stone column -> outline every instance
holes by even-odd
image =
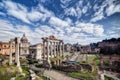
[[[51,41],[50,45],[50,49],[51,57],[53,57],[53,49],[52,51],[53,47],[52,49],[53,46]]]
[[[54,55],[56,58],[56,42],[54,42]]]
[[[43,41],[43,60],[45,60],[45,41]]]
[[[58,57],[58,43],[56,41],[56,57]]]
[[[64,56],[64,43],[62,41],[62,56]]]
[[[18,50],[17,52],[18,49],[17,47],[18,41],[17,43],[17,38],[15,38],[15,62],[17,65],[17,56],[18,52],[17,54]]]
[[[17,67],[21,66],[20,65],[19,56],[19,48],[20,38],[18,37],[16,38],[15,39],[15,62],[17,63]]]
[[[47,60],[49,60],[49,41],[47,41]]]
[[[49,42],[49,47],[50,53],[49,51],[50,58],[52,56],[51,49],[51,42]]]
[[[18,68],[21,73],[22,71],[20,64],[19,55],[20,55],[19,51],[20,39],[21,38],[17,37],[15,39],[15,60]]]
[[[58,58],[60,54],[59,46],[59,42],[58,41],[57,46],[58,56],[57,54]]]
[[[12,65],[12,40],[10,40],[9,43],[9,65]]]
[[[61,49],[62,45],[61,47],[61,41],[59,44],[60,53],[59,56],[62,56],[62,52]]]

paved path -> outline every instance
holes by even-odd
[[[49,70],[45,70],[44,74],[53,78],[56,80],[77,80],[79,79],[75,79],[65,75],[59,72],[54,70],[50,70],[49,72]]]
[[[104,75],[105,75],[114,79],[115,80],[120,80],[120,79],[115,76],[116,75],[110,74],[110,71],[109,73],[105,71],[104,72],[100,71],[97,73],[100,74],[102,79],[100,80],[104,80]]]
[[[105,75],[112,78],[116,80],[120,80],[120,79],[115,76],[110,74],[104,73],[104,75]]]

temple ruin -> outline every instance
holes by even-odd
[[[58,59],[54,60],[54,65],[58,65],[57,66],[61,64],[61,59],[58,58],[65,56],[64,55],[64,44],[62,40],[57,39],[53,36],[48,36],[50,37],[46,37],[42,38],[43,42],[43,63],[47,62],[46,61],[51,65],[50,58],[56,58]]]

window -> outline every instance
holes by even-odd
[[[27,53],[27,50],[24,50],[25,53]]]
[[[3,46],[6,48],[6,45]]]

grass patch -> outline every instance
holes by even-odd
[[[100,65],[100,61],[98,60],[96,60],[95,63],[96,66],[99,66]]]
[[[106,76],[105,75],[105,80],[115,80],[113,78]]]
[[[94,63],[95,59],[99,58],[99,56],[97,55],[88,55],[88,63]]]
[[[24,68],[22,68],[24,74],[25,73],[27,75],[30,73]]]
[[[16,68],[17,67],[11,66],[7,67],[0,67],[0,80],[10,80],[11,78],[16,76],[17,73],[18,75],[18,72]]]
[[[92,77],[92,74],[90,73],[84,73],[72,72],[73,73],[68,73],[69,76],[80,79],[92,80],[96,80]]]
[[[27,80],[27,78],[25,77],[19,77],[21,76],[17,77],[16,76],[15,80]]]

